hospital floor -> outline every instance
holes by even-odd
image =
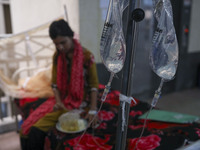
[[[200,104],[200,88],[192,88],[194,89],[185,90],[180,92],[176,92],[165,95],[163,95],[157,104],[157,107],[163,110],[188,114],[193,115],[200,116],[200,110],[199,112]],[[19,134],[15,131],[11,131],[6,133],[0,134],[0,150],[20,150]],[[148,100],[149,104],[151,101],[152,100]]]

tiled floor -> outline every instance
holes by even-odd
[[[195,88],[193,89],[187,90],[179,92],[177,92],[162,96],[157,105],[157,107],[162,108],[160,109],[171,111],[189,114],[193,115],[200,116],[200,110],[199,112],[200,104],[200,88]],[[6,133],[0,135],[0,150],[20,150],[20,146],[19,137],[18,133],[14,131]],[[151,101],[150,99],[149,102]]]
[[[5,133],[0,135],[0,150],[18,150],[22,149],[20,147],[19,136],[17,132],[13,131],[11,132]]]

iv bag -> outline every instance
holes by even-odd
[[[123,67],[125,59],[126,54],[126,50],[125,41],[122,28],[122,12],[127,5],[127,3],[125,4],[121,1],[119,4],[119,0],[110,0],[109,7],[107,12],[107,16],[105,21],[103,30],[101,38],[100,46],[100,50],[101,58],[104,64],[108,70],[109,71],[113,73],[116,73],[120,71]]]
[[[176,35],[173,23],[172,11],[171,4],[169,0],[155,0],[153,1],[154,5],[154,15],[156,19],[157,23],[157,27],[154,34],[152,44],[152,48],[150,54],[150,65],[152,69],[158,76],[166,81],[171,80],[173,79],[177,69],[178,61],[178,44]]]
[[[119,1],[120,9],[121,14],[123,14],[123,12],[127,7],[129,3],[129,0],[117,0]]]

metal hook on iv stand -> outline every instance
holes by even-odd
[[[137,39],[137,26],[136,22],[139,22],[143,20],[145,15],[144,11],[142,9],[138,8],[134,9],[135,4],[136,3],[131,0],[129,0],[128,16],[127,23],[126,45],[127,50],[126,51],[126,58],[125,63],[123,68],[123,72],[122,76],[123,76],[122,82],[122,86],[121,93],[127,96],[131,96],[131,80],[133,69],[133,61],[135,53],[134,51],[135,51]],[[122,126],[120,125],[117,126],[117,128],[116,145],[115,150],[125,150],[126,144],[127,130],[127,126],[125,126],[123,132],[122,130]],[[130,104],[129,103],[125,103],[125,120],[126,125],[128,125],[128,121],[130,108]],[[118,114],[118,123],[119,124],[122,122],[122,106],[123,102],[120,102],[120,108]]]

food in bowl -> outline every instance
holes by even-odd
[[[78,113],[72,112],[68,112],[64,114],[59,117],[59,123],[62,130],[67,131],[78,131],[82,130],[86,128],[86,123],[85,125],[84,119],[80,119],[80,114]]]

